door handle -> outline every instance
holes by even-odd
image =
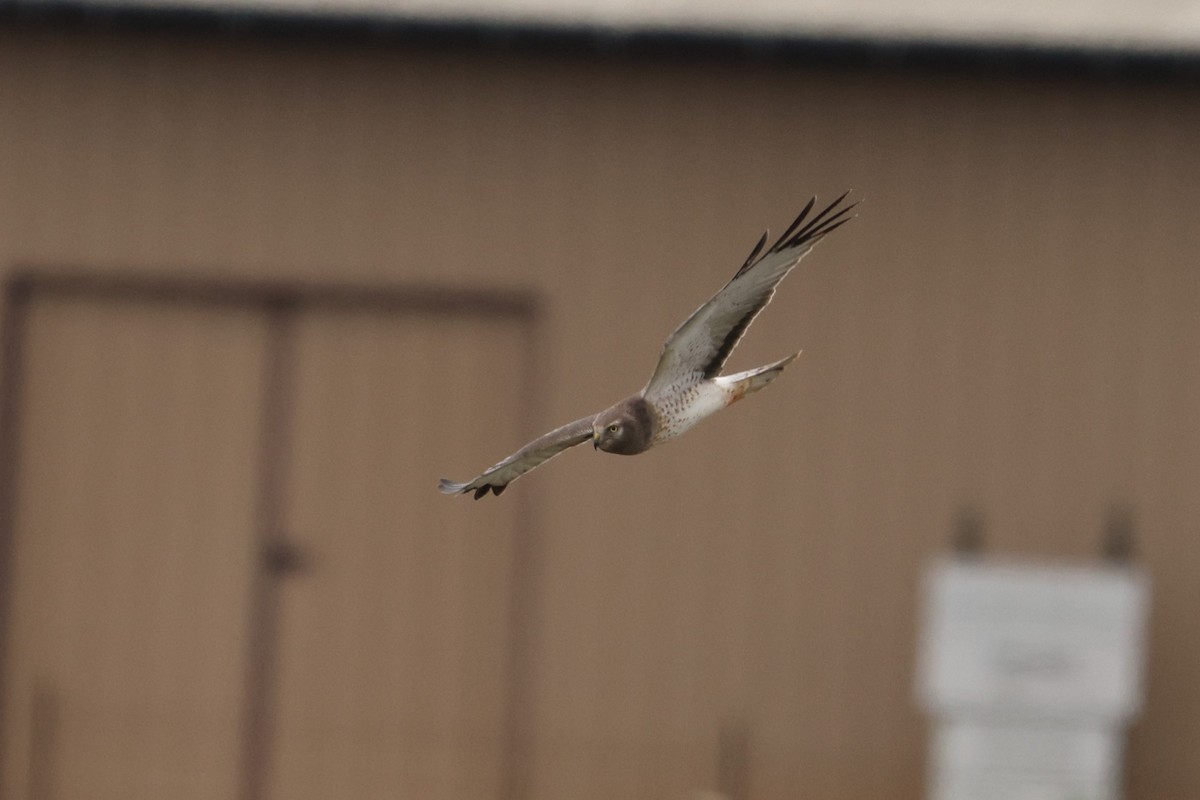
[[[312,560],[303,547],[283,537],[277,537],[264,544],[262,554],[262,566],[271,575],[277,577],[287,577],[308,572],[312,565]]]

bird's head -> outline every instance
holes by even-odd
[[[642,452],[649,448],[653,434],[652,415],[648,404],[638,395],[620,402],[597,415],[593,422],[592,444],[594,448],[615,454],[634,455]]]

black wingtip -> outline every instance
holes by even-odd
[[[456,483],[444,478],[439,480],[438,489],[445,494],[460,494],[471,493],[476,500],[480,499],[485,496],[490,492],[495,495],[498,496],[507,488],[508,484],[496,485],[488,483],[472,489],[469,484],[460,483]]]
[[[790,238],[801,225],[815,204],[817,197],[813,196],[799,213],[793,222],[783,233],[772,249],[777,249]]]
[[[815,242],[850,219],[847,215],[862,201],[858,201],[839,209],[839,205],[849,196],[852,190],[847,190],[802,226],[798,227],[814,204],[815,197],[811,199],[798,219],[772,249],[774,250],[797,247],[809,242]]]
[[[743,272],[749,268],[763,249],[768,239],[769,231],[765,231],[762,235],[739,270],[739,273]]]

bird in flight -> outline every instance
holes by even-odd
[[[441,479],[438,489],[445,494],[473,493],[476,500],[489,493],[500,495],[509,483],[567,449],[591,440],[594,448],[613,454],[636,455],[679,435],[709,415],[766,386],[798,356],[798,352],[770,364],[731,375],[720,375],[724,364],[752,321],[771,300],[777,286],[820,239],[850,219],[849,212],[858,204],[842,205],[848,192],[809,219],[816,198],[811,199],[778,241],[764,251],[769,236],[765,232],[732,279],[689,317],[667,339],[654,372],[644,389],[599,413],[570,422],[538,438],[469,481],[462,483]]]

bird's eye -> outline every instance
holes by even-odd
[[[609,432],[614,434],[618,432],[619,428],[619,424],[612,424],[607,427]]]

